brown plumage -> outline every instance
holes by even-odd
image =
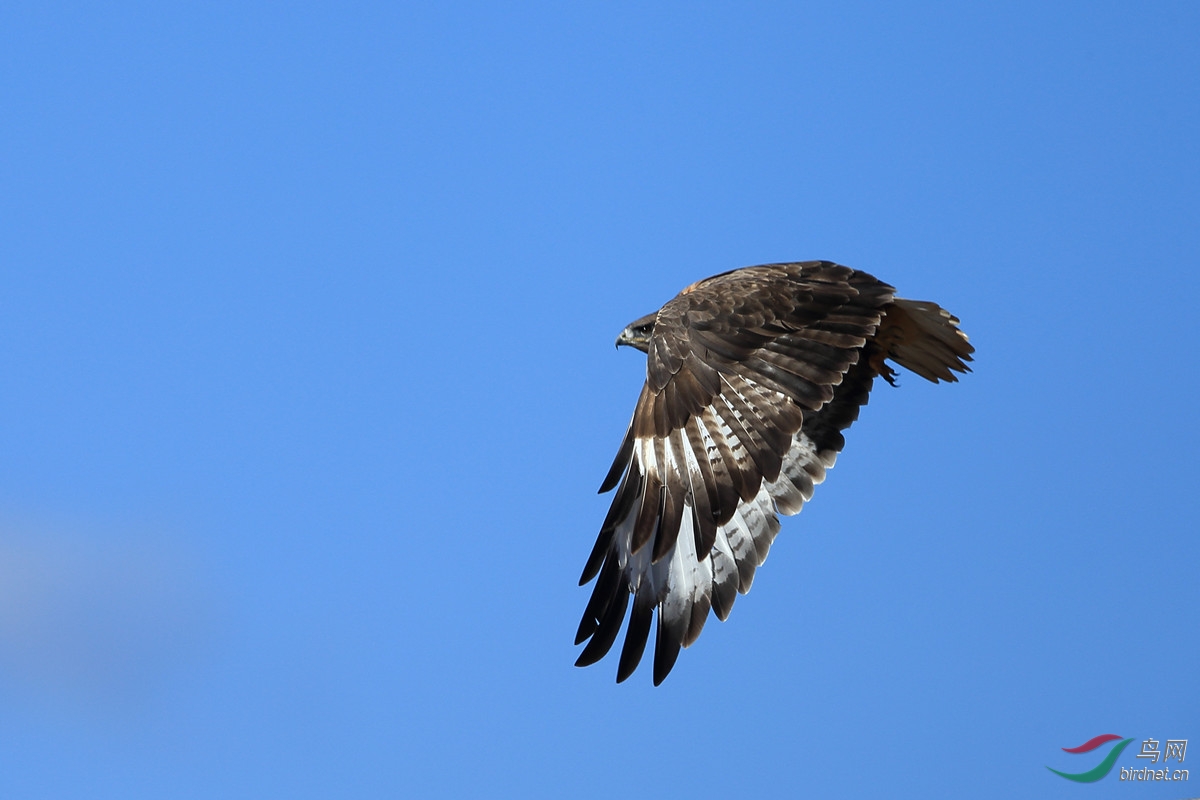
[[[868,274],[829,262],[813,261],[742,268],[693,283],[656,313],[631,323],[617,340],[647,352],[647,376],[630,425],[600,492],[618,489],[579,583],[597,580],[577,632],[576,644],[587,643],[576,664],[594,664],[612,648],[633,598],[616,680],[624,681],[640,663],[657,609],[653,683],[660,684],[675,664],[680,649],[696,641],[711,609],[724,621],[738,593],[746,594],[779,528],[778,514],[797,514],[845,444],[842,432],[856,420],[877,375],[895,383],[887,358],[931,381],[955,381],[974,351],[953,316],[933,303],[894,298],[894,289]]]

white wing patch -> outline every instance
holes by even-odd
[[[659,625],[681,629],[683,646],[688,647],[700,633],[711,606],[721,620],[727,619],[737,594],[745,594],[751,589],[756,569],[764,563],[780,526],[778,514],[791,515],[798,513],[835,462],[837,454],[833,449],[819,452],[806,433],[796,432],[775,482],[763,482],[756,496],[748,502],[740,502],[731,520],[718,527],[716,539],[708,553],[697,554],[690,496],[686,501],[676,545],[656,563],[651,562],[652,547],[648,544],[635,553],[629,552],[636,514],[630,513],[619,524],[614,536],[620,565],[630,593],[649,592],[660,615]],[[695,453],[689,447],[673,448],[674,437],[666,439],[663,463],[656,463],[652,440],[638,439],[634,452],[644,471],[657,468],[665,473],[682,468],[682,474],[691,477],[693,491],[706,491],[700,483],[702,472]],[[702,435],[710,458],[719,457],[706,430]],[[724,431],[730,440],[732,431]]]

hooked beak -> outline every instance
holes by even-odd
[[[649,337],[639,333],[631,326],[624,329],[616,340],[615,345],[618,349],[621,345],[633,347],[644,351],[648,351]]]
[[[635,321],[626,327],[617,338],[615,343],[618,348],[623,345],[632,347],[648,354],[653,328],[653,324],[656,315],[652,314]]]

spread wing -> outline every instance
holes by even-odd
[[[587,642],[576,663],[582,667],[596,662],[611,649],[633,600],[616,680],[625,681],[641,660],[657,608],[653,682],[658,685],[672,669],[680,649],[696,641],[711,610],[726,620],[738,593],[746,594],[779,528],[778,513],[797,514],[844,446],[842,431],[856,419],[876,375],[892,376],[883,359],[890,357],[931,380],[955,380],[950,370],[964,371],[973,349],[955,326],[956,320],[934,304],[894,300],[892,288],[867,274],[825,261],[745,267],[692,285],[659,311],[648,348],[647,377],[622,445],[601,490],[618,489],[579,583],[598,578],[578,629],[576,643]]]

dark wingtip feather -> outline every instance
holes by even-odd
[[[643,590],[636,594],[618,666],[617,683],[623,682],[635,671],[643,655],[648,638],[653,615],[654,603],[649,591]]]
[[[633,448],[633,429],[631,425],[627,430],[614,460],[598,492],[602,494],[616,487],[624,472]]]
[[[581,574],[578,585],[583,586],[595,577],[600,570],[611,538],[607,531],[602,530],[597,539]]]
[[[581,575],[579,585],[584,585],[594,577],[600,569],[603,558],[612,539],[612,531],[631,510],[642,491],[643,479],[635,467],[626,472],[603,523],[595,544]]]
[[[732,572],[726,580],[719,582],[714,578],[712,597],[712,609],[720,621],[728,619],[737,596],[739,581],[734,579],[740,574],[734,567]]]
[[[702,595],[693,603],[687,629],[682,642],[683,647],[690,647],[699,637],[708,617],[711,606],[711,598],[707,595]]]
[[[576,634],[576,645],[580,644],[594,633],[604,618],[615,595],[619,593],[618,587],[620,571],[615,558],[607,558],[587,604]]]
[[[589,666],[597,662],[607,654],[614,643],[624,618],[628,606],[629,592],[619,591],[613,601],[608,607],[604,615],[592,637],[574,664],[579,667]]]
[[[659,686],[671,671],[677,660],[682,643],[682,626],[664,624],[663,615],[660,609],[655,646],[653,684]]]

